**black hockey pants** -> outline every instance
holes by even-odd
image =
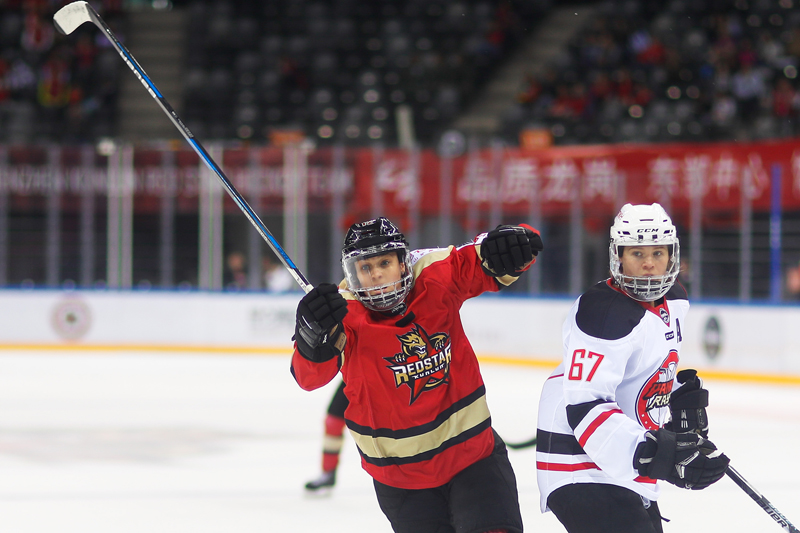
[[[581,483],[564,486],[553,492],[548,499],[548,505],[569,533],[663,533],[660,513],[656,502],[650,502],[647,509],[640,495],[628,489],[613,485],[590,483]]]

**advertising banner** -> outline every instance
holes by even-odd
[[[577,194],[585,215],[614,213],[622,202],[641,203],[659,202],[678,213],[687,211],[691,200],[699,196],[704,211],[739,211],[743,193],[751,200],[755,211],[770,209],[770,184],[774,172],[783,175],[781,196],[783,209],[800,209],[800,144],[793,141],[745,144],[731,143],[556,147],[538,150],[502,149],[500,156],[490,149],[465,154],[452,160],[452,209],[455,214],[463,215],[471,209],[487,212],[492,204],[499,201],[505,214],[525,215],[531,211],[531,201],[539,201],[543,216],[567,214]],[[373,206],[372,186],[379,188],[384,213],[390,217],[403,217],[412,202],[417,202],[423,215],[430,216],[439,213],[441,202],[440,167],[443,160],[430,150],[422,153],[418,179],[414,175],[408,151],[382,150],[380,161],[374,161],[375,151],[363,150],[355,160],[353,206],[356,211],[366,212]]]

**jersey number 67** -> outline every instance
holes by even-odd
[[[587,351],[584,349],[578,349],[573,352],[572,359],[568,375],[568,380],[575,380],[579,381],[583,379],[584,364],[589,365],[587,364],[593,363],[591,369],[586,377],[586,382],[591,381],[596,371],[604,358],[604,355],[589,351],[587,356]]]

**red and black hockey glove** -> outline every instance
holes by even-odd
[[[340,337],[344,336],[342,322],[348,311],[346,301],[343,296],[339,294],[337,285],[326,283],[322,283],[313,289],[302,298],[297,307],[295,338],[299,353],[304,357],[314,362],[322,362],[327,361],[339,355],[343,346],[340,341]]]
[[[655,479],[661,479],[682,488],[701,490],[718,481],[725,473],[730,461],[712,442],[695,433],[676,433],[662,428],[656,431],[647,431],[644,442],[638,444],[634,454],[634,467],[640,475]]]
[[[669,430],[680,433],[691,432],[707,437],[709,428],[706,408],[709,403],[709,395],[708,390],[703,388],[702,380],[697,375],[697,371],[693,369],[681,370],[677,375],[677,381],[682,385],[671,393],[669,405],[671,412],[672,420],[663,426]]]
[[[542,240],[538,231],[527,224],[522,224],[518,226],[501,225],[488,233],[481,243],[480,252],[483,269],[491,276],[499,277],[507,275],[518,276],[535,262],[535,257],[543,248]]]

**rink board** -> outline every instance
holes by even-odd
[[[0,325],[0,348],[109,349],[125,349],[173,351],[202,351],[263,354],[288,352],[291,348],[295,310],[300,293],[273,295],[258,293],[151,292],[2,290],[0,294],[0,304],[6,311]],[[785,376],[789,381],[800,377],[800,337],[795,333],[800,324],[800,306],[737,305],[733,304],[694,304],[683,327],[682,366],[692,366],[720,372]],[[572,303],[572,299],[508,297],[500,295],[485,295],[467,302],[462,309],[464,326],[477,353],[484,358],[531,364],[551,365],[561,357],[561,327]]]

